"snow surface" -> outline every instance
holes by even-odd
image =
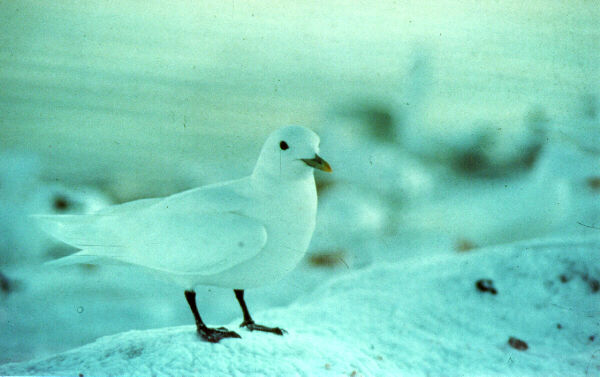
[[[44,359],[0,366],[1,374],[114,375],[304,375],[362,375],[366,376],[397,375],[543,375],[547,376],[590,375],[600,374],[598,308],[600,269],[600,238],[583,240],[542,240],[501,246],[460,254],[440,255],[434,258],[417,257],[400,262],[377,265],[338,277],[286,308],[273,309],[255,313],[254,318],[261,323],[283,326],[290,332],[282,337],[240,330],[243,339],[227,340],[215,345],[203,342],[196,337],[194,325],[144,331],[132,331],[102,338],[91,344]],[[479,291],[474,284],[480,279],[491,279],[498,294]],[[527,342],[528,350],[517,350],[507,343],[511,336]],[[239,318],[228,325],[234,329]]]

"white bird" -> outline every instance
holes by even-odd
[[[61,265],[77,263],[126,263],[140,266],[167,277],[185,288],[185,296],[196,321],[197,331],[202,339],[212,342],[231,337],[240,338],[238,334],[225,328],[208,328],[201,319],[196,306],[194,287],[198,285],[209,285],[232,288],[243,311],[244,319],[240,326],[248,329],[283,334],[284,330],[256,324],[250,316],[243,297],[244,289],[260,286],[278,280],[293,269],[305,254],[315,227],[317,199],[313,168],[331,173],[331,166],[319,156],[319,137],[311,130],[298,126],[287,126],[274,131],[264,143],[257,162],[251,175],[237,180],[200,187],[163,198],[143,199],[109,207],[90,215],[37,215],[43,229],[56,238],[82,250],[72,255],[50,263]]]

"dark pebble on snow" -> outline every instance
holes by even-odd
[[[526,342],[517,338],[513,337],[510,337],[508,341],[509,345],[513,348],[523,351],[528,349],[528,346]]]
[[[477,281],[476,281],[475,285],[478,290],[482,292],[488,292],[492,294],[492,295],[496,295],[497,294],[497,290],[495,289],[493,285],[493,281],[489,279],[481,279]]]
[[[65,211],[70,208],[69,207],[69,202],[67,198],[63,196],[57,196],[54,198],[53,205],[54,209],[58,211]]]
[[[7,277],[0,272],[0,290],[6,294],[11,293],[11,292],[13,289],[11,282]]]

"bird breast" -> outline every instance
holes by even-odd
[[[310,242],[315,227],[317,204],[316,191],[313,180],[313,185],[304,185],[293,190],[274,190],[281,192],[286,191],[285,195],[264,194],[265,196],[257,198],[256,203],[265,203],[261,205],[253,205],[253,213],[247,213],[247,215],[257,219],[266,226],[267,234],[267,242],[262,250],[254,257],[214,276],[204,279],[202,283],[237,289],[245,289],[264,285],[278,280],[294,269],[304,255]],[[272,188],[266,192],[273,192]]]

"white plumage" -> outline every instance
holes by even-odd
[[[242,179],[193,189],[164,198],[144,199],[109,207],[93,214],[60,216],[44,215],[37,216],[43,229],[56,238],[82,250],[72,255],[51,263],[60,265],[78,263],[128,263],[138,265],[164,275],[188,289],[200,284],[242,289],[262,285],[280,278],[296,266],[306,251],[314,229],[317,205],[313,168],[330,171],[329,165],[318,157],[319,137],[313,132],[300,126],[289,126],[279,129],[270,135],[263,147],[253,173]]]

